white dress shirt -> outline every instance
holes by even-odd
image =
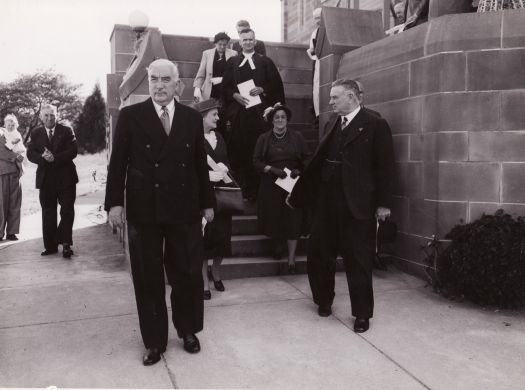
[[[343,123],[343,118],[347,117],[347,123],[345,127],[348,126],[358,113],[360,111],[361,107],[360,106],[348,114],[344,116],[341,116],[341,123]]]

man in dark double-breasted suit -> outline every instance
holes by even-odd
[[[73,159],[77,156],[77,144],[75,136],[71,128],[56,123],[57,115],[57,108],[51,105],[45,105],[41,110],[40,118],[45,126],[34,129],[31,134],[31,139],[28,145],[27,154],[29,160],[38,165],[36,173],[36,188],[40,190],[39,198],[42,209],[42,223],[44,250],[40,255],[44,256],[57,253],[59,244],[63,245],[63,257],[69,259],[73,254],[71,247],[73,243],[72,236],[72,230],[74,219],[74,205],[76,197],[76,183],[78,183],[78,177]],[[57,203],[60,204],[60,222],[57,227]]]
[[[372,270],[375,248],[376,219],[383,220],[390,215],[391,191],[394,162],[391,131],[386,121],[361,107],[362,99],[359,87],[354,80],[342,79],[333,82],[330,94],[330,103],[335,114],[326,125],[324,135],[313,158],[299,179],[288,199],[288,203],[294,207],[305,207],[313,211],[313,221],[307,256],[307,269],[314,302],[319,305],[318,312],[319,316],[330,316],[334,295],[335,260],[339,253],[343,257],[349,289],[353,316],[357,318],[353,326],[356,332],[365,332],[369,327],[369,320],[373,314]]]
[[[202,232],[202,217],[210,223],[213,218],[214,196],[209,181],[205,148],[202,117],[198,112],[175,101],[174,97],[180,83],[178,69],[170,60],[161,59],[153,62],[148,69],[149,90],[151,98],[143,102],[126,107],[121,110],[115,132],[106,188],[105,208],[109,213],[109,221],[117,226],[122,224],[125,189],[127,227],[130,259],[141,333],[146,350],[143,360],[143,365],[151,365],[159,361],[161,353],[165,351],[168,339],[168,318],[165,296],[164,269],[171,288],[172,319],[178,335],[184,342],[184,348],[188,353],[200,352],[200,344],[195,334],[203,329],[203,282],[201,272],[203,255]]]

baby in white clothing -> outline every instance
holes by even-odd
[[[0,128],[0,136],[4,137],[6,141],[5,143],[5,147],[10,150],[25,157],[26,149],[23,143],[22,136],[17,129],[18,125],[18,121],[14,115],[8,114],[4,119],[4,124],[7,128]],[[22,175],[23,169],[22,161],[17,160],[16,163]]]

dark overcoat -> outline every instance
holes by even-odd
[[[201,218],[201,210],[214,207],[214,196],[210,185],[204,143],[202,115],[191,108],[175,102],[175,110],[170,135],[167,136],[150,97],[143,102],[125,107],[121,110],[114,137],[106,188],[105,208],[108,212],[112,206],[124,206],[124,189],[126,189],[126,218],[134,223],[151,224],[165,224],[192,223]]]
[[[377,207],[384,207],[391,208],[391,200],[394,170],[394,157],[391,132],[388,123],[383,119],[361,109],[349,125],[348,135],[344,141],[342,163],[342,181],[345,198],[350,211],[356,219],[373,219]],[[292,206],[311,208],[317,204],[319,189],[322,184],[321,173],[330,136],[334,131],[340,131],[340,116],[334,115],[325,126],[325,132],[310,163],[298,180],[290,196],[289,200]]]
[[[36,173],[36,189],[42,189],[45,178],[50,175],[54,175],[56,188],[61,189],[75,185],[78,181],[78,177],[75,165],[72,160],[77,156],[78,151],[76,138],[71,128],[57,123],[55,129],[51,143],[49,140],[45,127],[40,127],[33,130],[31,134],[31,138],[27,148],[27,156],[30,161],[38,165]],[[47,162],[42,156],[45,148],[51,151],[54,157],[54,162]]]

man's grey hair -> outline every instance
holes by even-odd
[[[178,78],[180,77],[179,73],[178,66],[177,64],[167,59],[158,59],[150,63],[150,64],[147,69],[148,77],[150,76],[150,72],[153,66],[158,65],[166,65],[170,67],[172,71],[172,74]]]
[[[250,28],[250,23],[246,20],[239,20],[236,25],[238,27],[243,27]]]
[[[344,89],[348,90],[352,90],[358,95],[362,93],[362,91],[358,82],[352,79],[339,79],[332,82],[332,87],[342,86]]]
[[[56,116],[58,115],[58,111],[57,107],[51,104],[44,104],[42,107],[40,112],[41,114],[42,115],[44,111],[50,110],[53,111],[54,115]]]

